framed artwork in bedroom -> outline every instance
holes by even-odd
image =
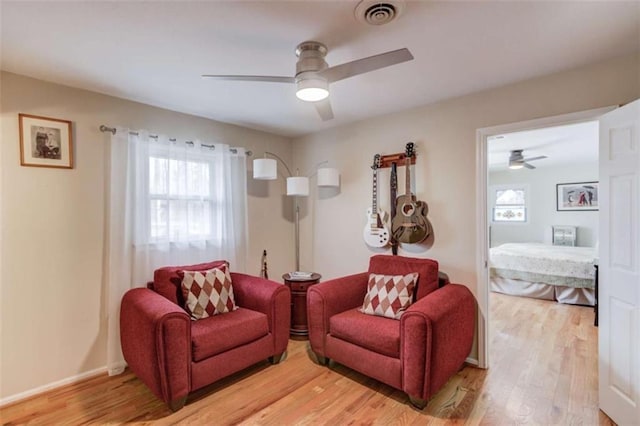
[[[598,182],[581,182],[577,183],[562,183],[556,185],[556,189],[557,211],[593,211],[598,210]]]
[[[20,154],[22,166],[61,168],[73,169],[72,122],[67,120],[24,114],[19,114]]]

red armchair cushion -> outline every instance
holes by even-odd
[[[431,259],[413,258],[385,255],[377,255],[371,257],[368,272],[371,273],[387,275],[405,275],[414,272],[418,272],[419,276],[415,292],[415,300],[419,300],[425,296],[438,288],[438,262]]]
[[[182,290],[183,296],[185,300],[185,308],[190,315],[195,319],[200,319],[233,311],[237,309],[235,302],[232,282],[228,266],[224,265],[219,268],[214,268],[207,271],[183,271]]]
[[[358,307],[332,316],[329,321],[330,334],[335,337],[384,355],[396,358],[400,358],[400,323],[399,321],[377,316],[366,315],[360,312]]]
[[[194,271],[204,271],[227,264],[228,266],[228,262],[221,260],[211,262],[193,265],[183,266],[169,266],[157,269],[154,273],[154,279],[151,289],[165,297],[182,308],[186,305],[182,294],[181,285],[182,279],[181,272],[185,270]]]
[[[197,362],[213,356],[252,342],[269,334],[269,328],[267,315],[248,309],[240,308],[224,315],[218,315],[191,322],[191,330],[193,361]]]
[[[418,277],[417,272],[405,275],[388,275],[370,274],[368,284],[368,290],[365,296],[361,312],[370,315],[374,315],[381,316],[393,319],[399,319],[413,301],[414,290]]]

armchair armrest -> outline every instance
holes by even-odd
[[[291,319],[290,314],[291,296],[289,288],[287,286],[259,277],[238,273],[231,273],[235,300],[238,306],[264,313],[268,318],[270,332],[274,335],[274,350],[273,355],[282,354],[286,349],[288,344],[290,324]]]
[[[401,357],[403,364],[403,390],[412,397],[427,400],[458,370],[470,353],[475,332],[476,304],[474,297],[466,286],[458,284],[449,284],[429,294],[410,306],[401,318]]]
[[[164,297],[147,288],[137,288],[128,291],[122,298],[120,313],[120,336],[124,358],[133,372],[149,387],[156,396],[168,403],[185,398],[190,391],[191,363],[191,320],[184,310]]]
[[[325,356],[325,338],[329,331],[329,320],[331,316],[362,305],[366,293],[369,273],[365,272],[331,280],[309,287],[307,294],[307,308],[309,335],[310,344],[312,349],[317,355]]]

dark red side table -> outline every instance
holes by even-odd
[[[321,275],[317,273],[312,273],[311,277],[294,277],[287,273],[282,276],[284,283],[291,289],[291,322],[290,335],[293,340],[304,340],[308,339],[307,306],[307,291],[309,287],[318,283],[321,279]]]

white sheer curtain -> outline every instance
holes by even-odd
[[[152,136],[148,132],[117,128],[109,143],[107,190],[107,242],[104,280],[108,295],[108,333],[107,366],[110,375],[122,373],[125,365],[120,346],[119,323],[119,309],[122,296],[130,288],[143,287],[152,279],[154,270],[161,266],[199,263],[223,258],[230,262],[232,270],[241,271],[245,269],[247,246],[247,220],[246,155],[243,148],[231,148],[227,145],[177,141],[161,135]]]

